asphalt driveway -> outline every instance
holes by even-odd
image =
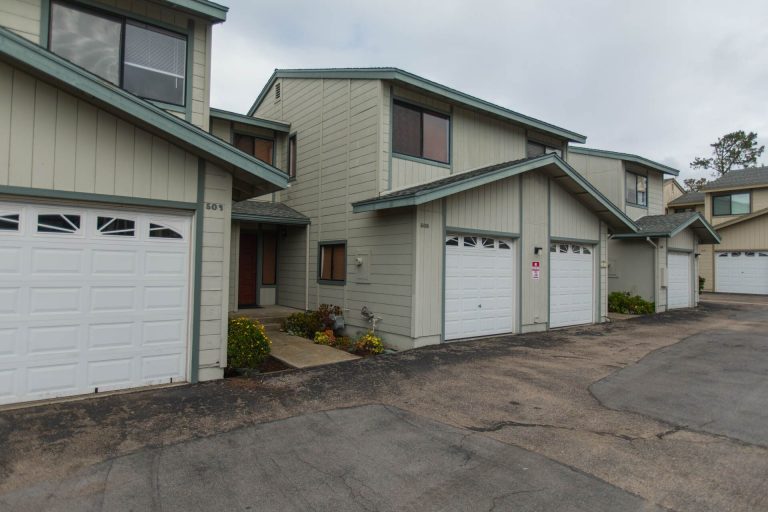
[[[729,303],[706,303],[696,310],[682,310],[613,324],[449,344],[312,369],[90,399],[0,412],[0,510],[270,510],[418,509],[495,510],[620,510],[739,511],[768,510],[768,450],[759,415],[766,410],[762,382],[758,363],[768,326],[767,305],[741,300]],[[707,390],[702,383],[718,375],[722,377]],[[652,410],[639,410],[648,404],[665,404]],[[629,403],[627,393],[643,397]]]

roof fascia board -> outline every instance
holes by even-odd
[[[671,207],[680,206],[681,206],[703,205],[705,201],[695,201],[697,202],[690,201],[678,202],[674,200],[668,203],[668,206],[673,206]]]
[[[670,167],[658,163],[640,156],[625,153],[603,150],[573,146],[569,146],[569,151],[578,154],[583,154],[593,156],[619,159],[635,163],[649,167],[659,171],[663,173],[675,176],[679,176],[679,171]]]
[[[226,21],[226,16],[230,8],[216,3],[204,0],[166,0],[166,2],[189,12],[202,16],[211,20],[215,23],[218,23]]]
[[[742,185],[734,186],[730,186],[711,188],[710,187],[702,188],[700,191],[707,194],[711,193],[715,193],[748,190],[753,189],[764,188],[768,187],[768,183],[763,183],[759,184]]]
[[[4,28],[0,27],[0,55],[6,55],[23,67],[29,68],[47,77],[73,88],[97,101],[110,106],[180,142],[200,156],[218,161],[241,169],[280,188],[285,188],[288,183],[288,177],[284,172],[245,154],[227,143],[135,96],[105,82],[84,70]]]
[[[499,106],[481,99],[396,68],[365,69],[341,68],[337,69],[276,70],[259,95],[249,111],[249,115],[253,114],[264,100],[269,90],[277,78],[322,78],[390,80],[406,84],[442,97],[454,102],[459,103],[550,134],[575,142],[582,143],[586,142],[586,136],[580,134]]]
[[[257,222],[275,224],[305,225],[311,224],[310,218],[304,219],[288,218],[274,217],[241,213],[232,213],[231,217],[233,220]]]
[[[212,118],[230,121],[268,129],[275,131],[286,133],[290,133],[290,124],[271,120],[253,117],[219,109],[210,108],[210,117]]]

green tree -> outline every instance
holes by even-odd
[[[705,178],[701,178],[697,179],[693,178],[688,178],[683,181],[684,187],[687,191],[691,192],[695,192],[701,190],[699,189],[709,181]]]
[[[713,157],[708,158],[698,157],[689,165],[694,169],[714,170],[713,177],[719,177],[726,174],[735,167],[753,167],[757,165],[757,158],[763,153],[765,146],[757,146],[757,134],[753,132],[745,133],[742,129],[720,137],[715,143],[711,144]]]

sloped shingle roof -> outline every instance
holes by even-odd
[[[704,204],[705,193],[700,191],[695,192],[688,192],[677,198],[676,198],[668,203],[671,206],[677,205],[700,204]]]
[[[232,218],[238,220],[248,220],[289,224],[310,224],[310,219],[306,216],[282,203],[277,202],[259,201],[242,201],[232,204]]]
[[[720,243],[720,238],[715,229],[697,212],[684,212],[665,215],[652,215],[643,217],[635,221],[638,230],[636,233],[616,235],[616,238],[670,237],[675,236],[684,229],[690,227],[699,237],[703,243]]]
[[[748,168],[737,170],[733,170],[718,179],[711,182],[702,187],[702,191],[755,186],[768,186],[768,167],[762,167]]]

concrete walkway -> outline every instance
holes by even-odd
[[[267,334],[272,342],[272,356],[285,364],[294,368],[306,368],[359,359],[359,357],[344,351],[327,346],[316,344],[306,339],[273,329],[267,329]]]

